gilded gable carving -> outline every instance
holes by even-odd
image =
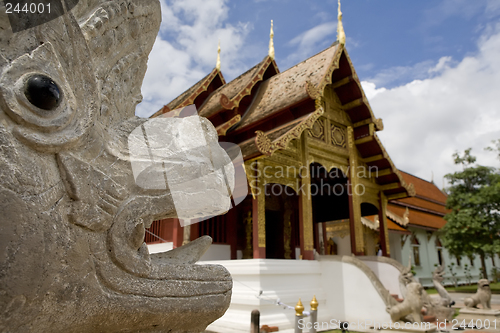
[[[323,118],[319,118],[313,125],[311,129],[309,131],[309,136],[316,139],[323,141],[325,141],[325,119]]]
[[[331,141],[330,143],[335,146],[346,148],[346,132],[344,127],[338,126],[334,124],[331,124],[330,130],[331,134]]]

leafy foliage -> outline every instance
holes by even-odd
[[[483,275],[487,277],[484,260],[486,256],[500,252],[500,175],[494,167],[475,166],[476,158],[470,154],[471,149],[467,149],[462,156],[457,153],[453,155],[455,164],[462,164],[463,171],[445,175],[451,185],[448,191],[447,208],[452,211],[444,217],[448,222],[443,229],[443,243],[450,253],[457,256],[464,255],[471,256],[477,253],[482,259]]]

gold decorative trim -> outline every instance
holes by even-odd
[[[272,142],[269,138],[264,132],[260,131],[256,131],[255,143],[259,151],[264,154],[270,156],[278,149],[285,149],[290,141],[294,139],[298,139],[301,135],[304,130],[309,129],[313,126],[314,122],[324,113],[324,109],[321,107],[310,115],[298,125],[277,139]]]
[[[377,118],[374,123],[377,131],[382,131],[384,128],[383,120],[381,118]]]
[[[225,81],[219,69],[215,68],[214,68],[210,74],[206,78],[203,82],[198,89],[197,89],[190,95],[180,104],[176,107],[176,109],[184,107],[189,105],[194,104],[194,100],[201,94],[207,90],[210,84],[217,75],[220,75],[222,83],[225,84]]]
[[[376,220],[373,222],[365,217],[361,217],[361,223],[368,228],[372,230],[378,230],[379,226],[379,222],[378,215],[376,215],[374,220]]]
[[[220,100],[219,100],[222,107],[225,109],[229,110],[236,106],[234,104],[224,93],[223,95],[221,92]]]
[[[258,203],[257,202],[258,208],[258,247],[262,248],[266,248],[266,230],[265,207],[265,201],[264,186],[259,179],[259,186],[260,192],[257,197]],[[259,170],[262,172],[261,162],[257,162],[259,163]]]
[[[337,237],[344,238],[344,237],[349,235],[350,233],[350,229],[349,222],[346,222],[336,223],[332,226],[329,222],[325,222],[328,223],[326,227],[327,235],[330,237]]]
[[[318,91],[323,92],[325,87],[329,84],[333,83],[332,82],[332,77],[333,71],[339,68],[339,63],[342,52],[344,50],[343,45],[338,45],[337,49],[336,50],[331,63],[319,84],[317,88]]]
[[[408,193],[409,196],[414,197],[416,195],[416,191],[414,187],[414,184],[412,183],[410,183],[406,189],[407,189]]]
[[[230,100],[225,94],[221,94],[219,101],[221,105],[224,109],[230,110],[239,106],[239,104],[244,97],[251,94],[253,88],[257,82],[262,81],[264,74],[268,68],[272,63],[276,70],[277,68],[274,61],[270,56],[267,56],[261,65],[257,72],[251,79],[249,83],[235,96]]]
[[[345,128],[331,124],[330,131],[330,136],[331,138],[330,143],[335,146],[343,148],[346,148],[346,143],[347,139],[346,136]]]
[[[405,227],[408,223],[409,221],[410,220],[404,217],[401,217],[388,209],[386,209],[386,214],[388,218],[394,221],[398,224]]]
[[[225,123],[221,125],[216,129],[219,136],[225,136],[228,130],[236,124],[241,121],[241,115],[237,115]]]
[[[257,216],[252,216],[254,222],[252,223],[257,223],[257,241],[258,247],[262,248],[266,248],[266,235],[265,230],[266,226],[265,213],[265,199],[266,197],[264,192],[263,169],[263,162],[258,160],[252,163],[256,163],[256,169],[252,167],[252,171],[257,170],[257,174],[252,173],[252,182],[250,186],[252,190],[252,194],[256,200],[257,210]],[[257,193],[254,193],[253,190],[257,190]],[[257,221],[254,220],[257,219]]]
[[[292,230],[291,223],[291,217],[293,209],[289,200],[285,200],[285,211],[283,216],[284,224],[283,240],[284,242],[284,258],[287,259],[291,259],[292,250],[291,247]]]
[[[408,184],[406,182],[402,176],[399,170],[396,169],[394,172],[398,177],[400,181],[401,186],[407,190],[408,196],[413,197],[416,195],[416,192],[413,184],[412,183]]]
[[[325,141],[325,119],[321,117],[313,124],[313,126],[308,131],[309,136],[315,139],[319,140],[323,142]]]
[[[306,91],[308,95],[311,99],[315,100],[321,97],[321,94],[319,90],[308,80],[306,82]]]

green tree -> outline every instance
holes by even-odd
[[[463,166],[462,170],[445,176],[450,184],[448,191],[447,208],[452,211],[444,217],[447,223],[443,229],[443,243],[450,253],[456,256],[465,255],[470,256],[476,254],[480,255],[483,275],[487,279],[485,258],[491,254],[500,252],[500,175],[495,168],[475,165],[476,158],[470,154],[471,149],[467,149],[462,156],[458,153],[453,154],[455,164]]]

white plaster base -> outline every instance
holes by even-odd
[[[203,264],[220,264],[226,267],[233,277],[233,289],[230,307],[224,315],[209,326],[207,330],[220,333],[250,332],[250,315],[252,310],[257,309],[261,312],[260,325],[278,326],[280,332],[293,331],[295,313],[294,309],[285,309],[281,306],[276,305],[277,299],[293,308],[300,297],[306,311],[309,311],[311,298],[315,295],[319,304],[318,309],[318,322],[323,324],[324,330],[337,328],[333,326],[340,321],[354,322],[358,321],[377,321],[383,323],[390,323],[390,318],[385,309],[385,304],[367,275],[358,267],[350,263],[342,262],[341,256],[330,256],[335,257],[325,261],[262,259],[253,259],[203,262]],[[306,326],[309,320],[305,318]],[[337,321],[330,325],[332,320]],[[308,332],[308,328],[303,331]]]
[[[500,310],[488,309],[462,308],[459,312],[459,316],[455,317],[459,322],[463,320],[481,320],[483,323],[487,318],[492,323],[495,319],[500,324]]]

